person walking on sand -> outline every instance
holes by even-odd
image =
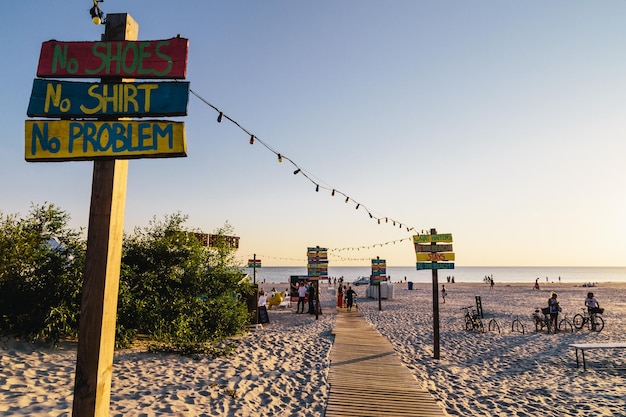
[[[357,293],[353,290],[351,286],[348,286],[348,287],[345,293],[347,307],[347,311],[350,312],[352,308],[354,303],[354,299],[357,295]]]
[[[298,291],[297,313],[298,314],[303,314],[304,312],[306,295],[307,293],[307,289],[305,284],[304,281],[301,281],[297,289]]]
[[[445,287],[445,285],[442,285],[441,294],[443,301],[443,303],[445,303],[445,299],[447,294]]]
[[[555,333],[557,330],[558,318],[558,314],[561,309],[558,302],[557,297],[557,293],[552,291],[551,296],[548,300],[548,304],[550,317],[550,321],[551,325]]]

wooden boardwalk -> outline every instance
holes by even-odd
[[[354,417],[409,416],[415,417],[432,416],[447,416],[428,391],[424,389],[411,373],[402,363],[388,340],[366,322],[359,312],[350,312],[339,310],[333,332],[335,337],[330,356],[331,362],[329,374],[330,392],[325,417]]]

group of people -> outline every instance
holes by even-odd
[[[350,313],[354,305],[354,301],[357,296],[356,290],[355,292],[350,285],[346,286],[340,282],[340,284],[337,289],[337,306],[341,308],[345,306]]]
[[[560,306],[557,298],[558,296],[556,292],[551,292],[551,296],[548,300],[548,305],[551,325],[556,329],[558,322],[558,313],[562,310]],[[599,303],[593,292],[589,292],[586,297],[584,303],[588,310],[590,314],[596,313],[600,307]]]
[[[305,314],[305,307],[308,295],[308,312],[311,314],[315,314],[315,309],[317,305],[316,293],[316,289],[317,285],[313,282],[306,283],[303,279],[295,284],[292,284],[292,288],[297,292],[298,296],[297,309],[296,314]],[[318,306],[318,313],[322,311]]]

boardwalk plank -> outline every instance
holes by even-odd
[[[331,363],[329,373],[329,396],[325,416],[330,417],[402,417],[406,416],[419,417],[439,417],[447,415],[426,389],[401,362],[392,345],[364,320],[358,311],[350,313],[339,311],[333,331],[334,341],[330,356]]]

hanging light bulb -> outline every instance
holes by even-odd
[[[388,223],[388,219],[386,216],[385,221],[387,223]]]
[[[280,163],[282,163],[282,157],[280,153],[278,154],[277,155],[279,164]]]
[[[99,25],[105,23],[104,19],[103,18],[104,14],[97,4],[98,0],[93,0],[93,6],[89,11],[92,18],[92,22],[97,25]],[[102,0],[98,1],[102,2]]]
[[[359,209],[360,205],[361,204],[357,204],[355,208],[357,211]]]
[[[319,192],[319,184],[316,184],[316,192]]]
[[[380,217],[378,220],[378,224],[380,224]]]
[[[254,138],[255,138],[253,134],[252,136],[251,134],[249,143],[252,145],[254,144]]]
[[[219,114],[217,120],[218,123],[221,123],[223,115],[223,112],[219,112]]]
[[[335,189],[333,189],[331,195],[331,196],[335,196]]]
[[[296,175],[301,171],[299,168],[297,169],[292,173],[295,175]]]
[[[349,197],[346,197],[345,203],[348,203],[349,201]]]
[[[368,213],[370,218],[373,218],[373,215],[370,213]]]

